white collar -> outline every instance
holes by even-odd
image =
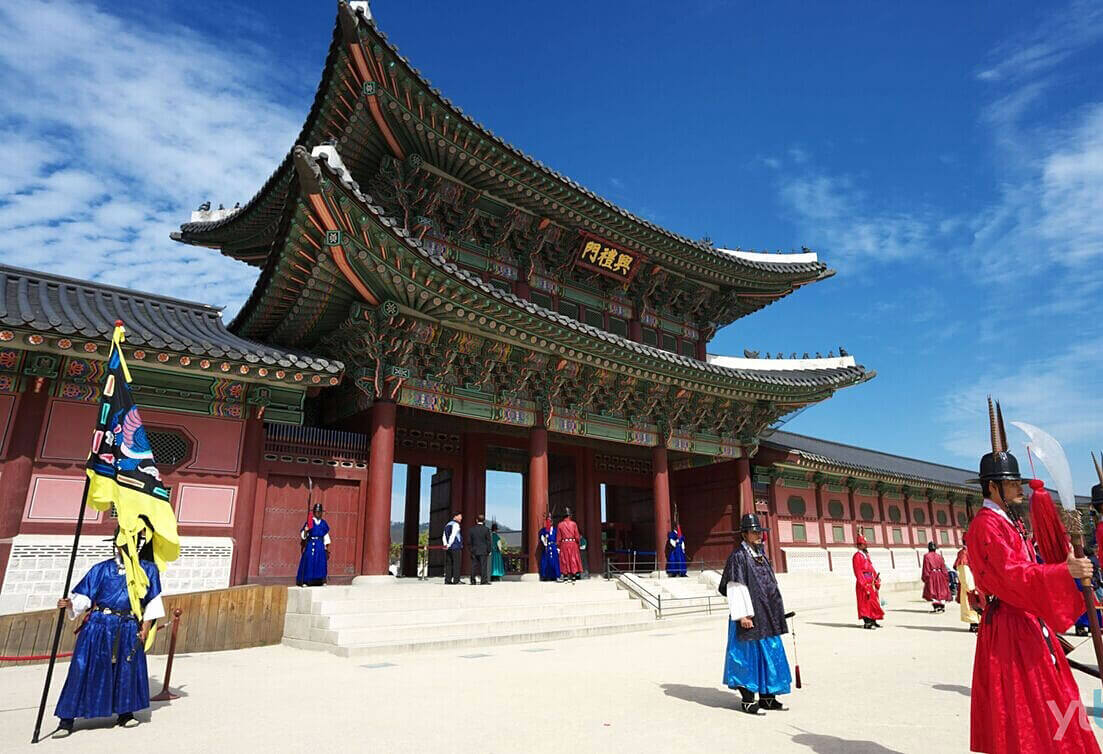
[[[1014,525],[1006,511],[990,499],[985,498],[981,507],[991,510],[996,513],[1004,519],[1010,524]]]

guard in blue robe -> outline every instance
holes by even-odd
[[[681,534],[680,527],[668,533],[668,542],[670,549],[667,560],[666,570],[668,575],[674,577],[680,576],[684,577],[687,576],[687,562],[685,550],[685,537]]]
[[[302,550],[295,583],[300,586],[320,586],[326,583],[328,572],[328,560],[331,541],[329,533],[330,529],[328,523],[321,517],[324,511],[321,503],[316,503],[313,507],[313,514],[301,530]]]
[[[141,599],[143,623],[139,624],[131,609],[123,563],[116,550],[115,558],[96,563],[71,591],[69,599],[58,600],[58,608],[68,608],[70,618],[74,619],[91,610],[79,632],[65,683],[54,711],[60,722],[56,737],[72,733],[74,718],[97,718],[118,715],[118,724],[128,728],[138,724],[132,713],[148,708],[150,704],[148,676],[144,642],[152,622],[164,616],[164,609],[160,596],[161,587],[156,564],[145,560],[139,561],[149,580],[148,593]]]
[[[549,518],[539,533],[539,537],[543,546],[543,550],[539,566],[540,581],[558,581],[561,577],[560,563],[557,542],[556,529]]]
[[[719,584],[719,591],[728,598],[730,614],[724,668],[724,684],[741,694],[741,710],[750,714],[758,714],[760,710],[785,710],[775,696],[790,692],[791,675],[781,636],[788,632],[784,606],[772,567],[761,545],[763,527],[757,516],[748,513],[741,520],[742,541],[729,557]]]

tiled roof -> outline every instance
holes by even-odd
[[[228,331],[222,321],[221,308],[35,271],[0,265],[0,325],[58,335],[110,339],[116,320],[122,320],[127,328],[127,344],[218,358],[227,358],[252,363],[335,374],[343,371],[343,364],[339,361],[271,347],[241,338]]]
[[[713,261],[739,267],[787,276],[808,274],[813,280],[831,276],[833,272],[812,253],[791,255],[732,251],[713,247],[707,243],[690,239],[637,216],[602,197],[512,145],[472,118],[431,84],[398,50],[361,7],[348,8],[343,0],[339,4],[339,13],[348,13],[380,40],[420,83],[469,126],[508,152],[541,172],[629,221],[705,255]],[[283,204],[291,171],[290,152],[257,193],[238,210],[211,221],[188,222],[181,225],[180,231],[171,234],[174,239],[185,243],[204,244],[217,242],[223,232],[235,227],[236,232],[256,240],[270,238],[275,226],[272,221]],[[340,46],[340,22],[338,22],[314,102],[295,145],[313,147],[307,140],[323,104]],[[251,257],[245,261],[259,266],[264,261],[258,258]]]
[[[321,149],[317,160],[304,148],[296,147],[295,156],[300,169],[311,170],[318,176],[322,168],[347,188],[376,219],[432,264],[490,297],[520,308],[533,315],[551,321],[561,327],[613,344],[622,349],[665,362],[724,377],[766,384],[812,388],[831,388],[855,384],[872,378],[876,373],[855,364],[852,359],[846,360],[849,365],[806,369],[778,370],[770,360],[761,360],[762,367],[752,366],[733,368],[700,361],[627,339],[550,310],[491,285],[475,275],[427,249],[420,241],[412,237],[393,219],[384,215],[382,208],[374,204],[371,197],[363,193],[348,171],[339,165],[331,167],[326,152]]]
[[[961,487],[973,487],[979,494],[979,486],[969,480],[976,479],[977,471],[935,463],[782,431],[776,431],[763,439],[762,444],[793,452],[812,461],[849,468],[870,474],[909,478],[918,481]],[[1089,497],[1076,495],[1076,503],[1086,506],[1090,501]],[[1050,489],[1055,501],[1059,501],[1057,491]]]

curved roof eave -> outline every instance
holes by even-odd
[[[761,384],[770,384],[801,388],[834,390],[868,381],[877,374],[855,363],[852,357],[846,357],[837,365],[816,365],[811,368],[784,371],[763,367],[783,360],[762,360],[758,363],[732,367],[697,360],[624,338],[552,311],[489,284],[458,266],[427,250],[421,242],[411,236],[392,218],[385,216],[369,195],[364,194],[355,180],[340,164],[331,167],[328,155],[322,151],[317,160],[301,147],[297,147],[295,152],[298,163],[313,172],[315,178],[320,177],[322,170],[352,194],[365,210],[414,252],[451,276],[487,295],[555,324],[649,358],[723,378]]]

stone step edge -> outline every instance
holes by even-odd
[[[311,627],[309,631],[324,631],[337,633],[357,631],[388,632],[397,632],[406,629],[412,633],[422,628],[446,625],[461,630],[465,627],[480,626],[487,626],[489,633],[493,636],[494,628],[511,624],[539,622],[553,622],[549,620],[537,618],[531,619],[516,619],[488,620],[458,622],[445,624],[438,623],[378,626],[370,626],[348,627],[333,629]],[[655,617],[653,611],[641,610],[637,612],[625,612],[597,613],[589,615],[573,616],[565,616],[562,620],[566,622],[573,621],[582,621],[594,619],[621,620],[630,621],[636,619],[654,621]],[[572,626],[562,626],[562,628],[569,628]],[[523,627],[520,632],[525,632]]]
[[[295,648],[319,651],[327,651],[337,656],[349,658],[392,653],[397,654],[453,648],[489,646],[530,643],[652,630],[663,626],[667,621],[660,621],[651,618],[641,621],[569,628],[538,632],[517,633],[475,637],[440,638],[417,642],[367,644],[340,646],[311,641],[285,638],[282,643]]]
[[[577,601],[567,600],[550,602],[546,601],[497,602],[485,603],[474,602],[470,603],[421,602],[413,600],[389,601],[405,603],[400,607],[364,600],[364,606],[371,610],[352,612],[331,612],[324,610],[306,612],[299,610],[288,609],[288,614],[309,615],[317,616],[322,615],[357,614],[361,612],[384,613],[416,612],[424,610],[450,609],[505,608],[529,608],[601,604],[615,604],[625,601],[625,595],[616,592],[601,599],[586,599]],[[336,604],[346,604],[350,601],[340,600]]]
[[[610,602],[578,603],[570,605],[570,609],[553,615],[541,614],[533,609],[548,606],[499,606],[495,607],[475,606],[460,608],[444,608],[417,610],[345,613],[287,613],[288,616],[305,617],[315,620],[326,618],[357,619],[365,617],[385,616],[402,620],[414,619],[428,612],[435,612],[448,610],[456,612],[474,612],[482,610],[489,615],[500,614],[505,611],[523,611],[527,617],[553,619],[576,613],[580,609],[593,609],[592,613],[583,612],[580,614],[601,614],[605,612],[612,614],[620,612],[630,613],[639,611],[644,608],[636,600]],[[414,620],[409,623],[395,623],[386,625],[420,625],[427,622],[431,624],[453,622],[449,620],[438,618],[427,618],[423,620]]]

